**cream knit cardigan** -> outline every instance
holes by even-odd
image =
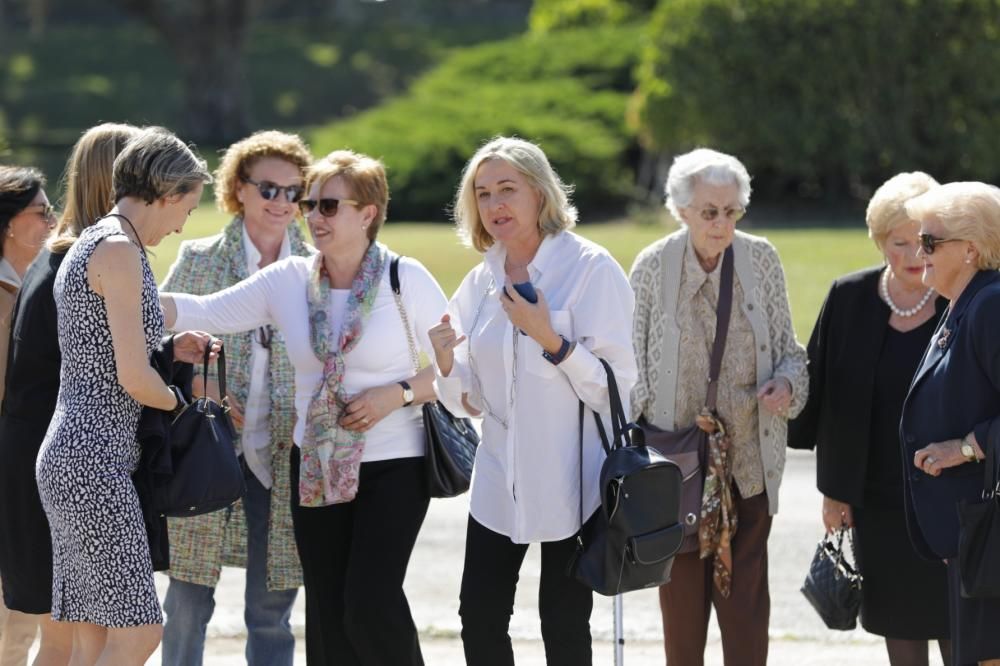
[[[783,270],[776,250],[766,239],[737,231],[733,241],[735,275],[743,289],[744,301],[733,305],[741,308],[752,327],[755,347],[758,387],[773,377],[786,377],[792,386],[792,401],[788,416],[775,416],[763,409],[759,411],[759,439],[770,515],[777,514],[779,490],[784,468],[788,418],[793,418],[804,408],[808,395],[807,355],[795,337]],[[638,254],[630,273],[630,281],[636,297],[633,340],[639,375],[631,394],[632,419],[644,416],[648,422],[665,429],[673,429],[680,348],[680,328],[675,320],[684,252],[689,240],[686,226],[651,245]]]

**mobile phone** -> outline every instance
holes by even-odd
[[[522,298],[533,304],[538,302],[537,294],[531,282],[513,283],[514,289],[520,294]],[[510,298],[509,291],[508,293],[505,286],[504,288],[504,292],[507,297]]]

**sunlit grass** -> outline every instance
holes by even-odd
[[[879,256],[863,228],[808,228],[796,229],[746,226],[745,230],[769,238],[779,251],[786,274],[795,328],[803,343],[808,337],[823,299],[833,279],[848,272],[877,263]],[[452,226],[441,224],[388,222],[379,238],[396,252],[418,259],[435,275],[447,295],[452,294],[464,276],[479,260],[479,254],[460,245]],[[669,232],[668,228],[650,224],[616,223],[581,226],[577,229],[581,234],[607,248],[627,272],[639,250]],[[167,237],[155,250],[153,265],[158,280],[162,280],[175,257],[181,240],[218,234],[229,218],[204,205],[192,215],[183,235]]]

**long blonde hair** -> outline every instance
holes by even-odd
[[[140,129],[127,124],[105,123],[87,130],[76,143],[72,151],[63,176],[65,192],[62,204],[62,214],[48,243],[49,250],[54,253],[66,253],[84,229],[113,208],[112,185],[112,167],[115,159],[129,141],[140,133]]]

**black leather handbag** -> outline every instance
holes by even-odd
[[[843,546],[845,534],[851,547],[852,558],[856,564],[850,528],[841,528],[833,535],[827,535],[819,542],[801,591],[820,616],[828,628],[838,630],[850,630],[856,627],[862,592],[862,576],[847,559]]]
[[[430,497],[445,498],[460,495],[469,489],[474,461],[479,442],[479,436],[470,419],[455,417],[438,400],[422,404],[424,432],[426,437],[425,466],[427,490]],[[396,254],[390,262],[390,283],[407,338],[413,366],[416,373],[420,370],[418,354],[401,296],[401,287],[398,271],[400,257]]]
[[[642,443],[643,431],[635,425],[627,423],[613,372],[609,364],[601,359],[607,374],[612,422],[612,435],[610,443],[601,416],[594,412],[595,423],[607,456],[602,465],[599,482],[601,505],[594,516],[584,523],[583,508],[583,431],[585,407],[581,400],[579,411],[580,443],[580,513],[581,529],[577,536],[577,549],[569,564],[569,573],[584,585],[602,595],[611,596],[635,590],[663,585],[669,581],[673,560],[684,538],[684,527],[679,520],[682,478],[678,465]]]
[[[1000,457],[997,453],[997,448],[1000,443],[1000,421],[991,426],[985,447],[987,451],[985,463],[982,502],[960,502],[958,506],[959,520],[959,567],[962,596],[968,598],[992,599],[1000,598],[1000,538]]]
[[[657,450],[680,467],[683,478],[681,501],[682,520],[684,525],[685,538],[680,553],[699,551],[699,524],[701,514],[708,446],[708,433],[697,425],[671,431],[661,429],[640,418],[639,425],[644,432],[646,445]],[[710,370],[705,409],[714,416],[716,412],[718,385],[732,307],[734,262],[732,246],[725,250],[720,275],[720,289],[717,307],[717,325],[710,361]]]
[[[234,442],[236,434],[228,413],[229,409],[223,396],[221,404],[206,396],[191,400],[188,395],[189,401],[174,418],[170,427],[170,454],[173,473],[156,489],[157,509],[160,515],[171,517],[189,517],[214,511],[230,506],[245,494],[244,472],[235,452]],[[226,378],[224,350],[220,350],[217,361],[220,395],[226,396]],[[210,348],[206,347],[202,376],[208,377]]]

